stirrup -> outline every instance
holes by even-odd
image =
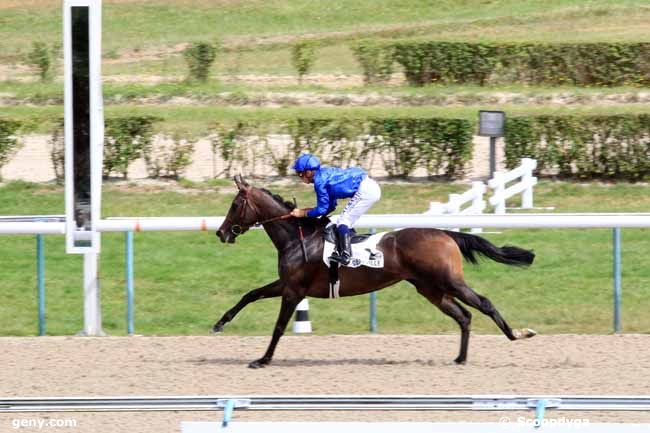
[[[328,259],[328,261],[337,263],[341,264],[343,259],[341,255],[336,252],[333,252],[331,256]]]
[[[349,256],[345,255],[341,255],[339,261],[339,262],[341,265],[346,266],[350,263],[352,258]]]

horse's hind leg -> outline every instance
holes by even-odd
[[[461,330],[461,339],[459,356],[453,361],[458,364],[465,364],[467,356],[472,316],[470,312],[454,300],[451,296],[443,294],[439,291],[416,285],[418,292],[439,308],[442,312],[455,320],[458,324]]]
[[[451,294],[459,299],[466,304],[477,309],[490,317],[510,340],[529,338],[537,334],[533,330],[527,329],[513,330],[501,315],[488,298],[477,293],[469,287],[463,282],[456,282],[452,284]]]
[[[213,332],[217,333],[223,331],[224,325],[231,321],[241,310],[249,304],[263,298],[270,298],[280,296],[285,285],[279,280],[278,280],[259,288],[252,290],[245,294],[237,304],[225,313],[213,327]]]

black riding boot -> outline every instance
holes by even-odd
[[[337,248],[338,262],[343,265],[348,265],[350,261],[352,256],[351,245],[351,234],[349,231],[344,234],[340,233],[337,229]]]

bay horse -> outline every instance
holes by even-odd
[[[458,364],[466,363],[472,315],[460,302],[479,310],[492,319],[509,340],[515,340],[533,337],[536,333],[528,328],[512,330],[488,298],[477,293],[466,284],[463,277],[463,257],[471,263],[477,263],[476,253],[506,265],[527,266],[533,263],[534,252],[513,246],[497,247],[485,239],[472,234],[434,229],[405,228],[385,234],[376,247],[384,254],[384,267],[380,269],[341,267],[340,272],[340,296],[355,296],[382,289],[403,280],[410,282],[421,295],[458,323],[461,330],[460,353],[454,361]],[[264,189],[251,186],[239,175],[234,179],[239,190],[223,222],[216,234],[223,243],[234,243],[236,238],[255,225],[262,225],[278,252],[278,267],[279,279],[246,293],[237,304],[225,313],[213,327],[213,332],[219,332],[247,305],[260,299],[282,297],[280,310],[270,343],[263,357],[250,363],[251,368],[264,367],[271,362],[275,349],[298,303],[307,296],[321,298],[329,298],[328,268],[323,261],[323,233],[329,218],[295,218],[288,216],[294,205]],[[302,251],[299,230],[303,230],[306,253]]]

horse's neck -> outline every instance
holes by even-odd
[[[277,221],[265,224],[264,223],[264,228],[270,238],[278,251],[283,251],[300,239],[299,229],[294,220],[290,219],[288,220]],[[315,225],[303,223],[303,233],[304,237],[311,237],[315,234],[321,238],[325,225]]]
[[[290,240],[288,226],[290,225],[282,221],[276,221],[264,224],[264,230],[271,239],[271,241],[277,250],[281,251],[285,249]]]
[[[278,220],[263,224],[264,229],[272,241],[276,248],[280,251],[284,250],[287,246],[295,237],[293,228],[291,222],[288,220]],[[280,217],[289,213],[290,209],[279,206],[268,206],[272,209],[266,211],[263,215],[260,215],[260,220],[267,220]]]

